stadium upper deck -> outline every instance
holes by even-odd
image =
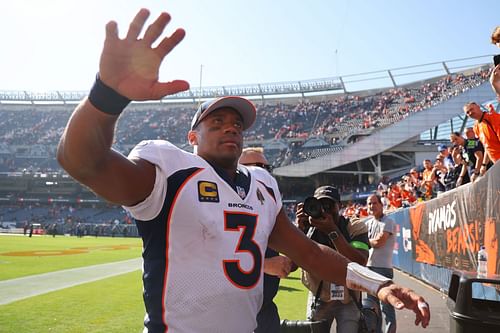
[[[133,103],[122,117],[118,125],[115,148],[125,153],[140,140],[163,138],[187,149],[186,136],[188,125],[198,102],[197,96],[205,97],[223,94],[238,94],[254,99],[258,107],[258,121],[246,137],[247,144],[264,146],[278,170],[277,174],[302,177],[310,174],[289,173],[298,167],[302,162],[333,153],[338,161],[339,152],[351,147],[357,137],[372,134],[404,119],[409,115],[429,108],[484,82],[489,64],[480,62],[491,60],[489,56],[471,58],[312,81],[209,88],[205,88],[200,92],[195,89],[154,103]],[[0,112],[4,113],[0,118],[0,171],[18,171],[24,169],[39,171],[55,171],[59,168],[53,157],[56,144],[75,103],[85,96],[86,92],[52,92],[48,93],[0,92]],[[365,88],[354,93],[345,93],[361,86]],[[331,171],[331,164],[316,172]],[[343,172],[361,171],[356,167]]]

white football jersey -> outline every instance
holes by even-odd
[[[144,262],[143,270],[144,298],[146,309],[145,332],[215,332],[219,333],[252,332],[256,326],[256,316],[261,306],[264,255],[269,237],[282,204],[276,181],[270,174],[240,166],[236,184],[231,185],[219,175],[213,167],[199,156],[188,153],[165,141],[154,140],[142,142],[133,149],[129,156],[145,159],[156,165],[156,180],[152,194],[138,205],[126,208],[134,217],[144,244],[143,254]],[[239,184],[239,179],[246,180],[246,184]]]

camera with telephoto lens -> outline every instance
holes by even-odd
[[[317,198],[313,197],[307,197],[304,202],[303,209],[304,213],[313,218],[318,218],[322,217],[324,211],[321,203]]]

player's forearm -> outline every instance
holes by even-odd
[[[322,279],[333,282],[340,285],[345,285],[346,273],[347,265],[350,261],[338,252],[327,246],[315,243],[315,248],[307,254],[308,258],[304,261],[297,264],[307,271],[312,273]],[[327,265],[323,264],[326,262],[330,263]]]
[[[77,107],[69,120],[58,146],[57,153],[57,159],[61,166],[72,176],[80,180],[90,177],[99,171],[100,167],[108,157],[111,152],[111,147],[113,140],[113,134],[116,122],[118,117],[106,114],[98,110],[85,98]]]
[[[322,245],[306,237],[303,232],[291,224],[287,216],[282,208],[278,216],[273,230],[270,236],[268,246],[277,251],[284,254],[300,267],[322,279],[334,282],[340,285],[345,285],[346,271],[349,260],[328,246]]]
[[[341,236],[339,236],[334,242],[334,244],[338,251],[339,252],[344,256],[350,260],[358,263],[362,265],[365,265],[367,261],[368,257],[368,251],[363,251],[367,253],[363,254],[358,250],[354,248]]]

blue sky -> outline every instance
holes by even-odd
[[[18,0],[0,2],[2,41],[0,56],[0,90],[88,90],[98,69],[98,60],[104,37],[104,24],[110,20],[117,20],[122,37],[131,19],[141,6],[152,10],[151,19],[164,10],[173,16],[166,33],[172,32],[174,27],[183,27],[187,33],[185,39],[164,62],[160,76],[164,80],[179,78],[188,80],[194,88],[200,85],[200,65],[203,65],[203,86],[290,81],[330,77],[488,54],[500,53],[499,49],[488,42],[493,27],[500,24],[497,1],[427,0],[382,1],[261,0],[246,1],[238,0],[45,0]]]

